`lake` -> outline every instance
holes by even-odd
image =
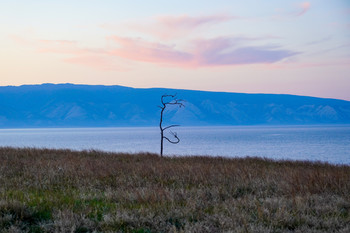
[[[174,145],[165,141],[164,155],[202,155],[236,157],[255,156],[276,159],[323,161],[338,164],[350,164],[350,125],[338,125],[336,126],[243,126],[221,127],[179,127],[174,129],[181,140],[179,144]],[[159,153],[160,135],[158,127],[120,127],[118,128],[66,128],[22,129],[0,129],[0,146],[51,148],[67,148],[77,150],[88,150],[92,149],[115,152],[150,152]]]

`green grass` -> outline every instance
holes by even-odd
[[[75,151],[65,150],[0,148],[0,232],[191,232],[350,232],[350,166],[331,165],[324,163],[277,161],[255,158],[240,158],[232,159],[216,157],[169,157],[161,158],[157,155],[144,153],[136,154],[108,153],[97,151]]]

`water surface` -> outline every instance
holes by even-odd
[[[280,126],[276,127],[264,126],[224,127],[179,127],[175,129],[181,140],[179,144],[173,145],[165,142],[164,155],[202,155],[235,157],[254,156],[278,159],[324,161],[339,164],[350,164],[350,126],[345,124],[340,126]],[[92,149],[115,152],[150,152],[159,153],[160,136],[158,127],[133,127],[127,128],[121,127],[119,128],[85,128],[31,129],[0,129],[0,146],[27,147],[52,148],[67,148],[77,150]]]

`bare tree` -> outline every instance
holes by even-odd
[[[173,136],[175,140],[174,141],[169,139],[169,138],[164,135],[164,131],[173,127],[176,127],[180,125],[171,125],[164,127],[162,126],[163,120],[163,115],[164,111],[168,105],[175,105],[181,107],[179,108],[184,107],[184,103],[183,105],[184,100],[180,99],[177,99],[176,94],[174,95],[170,95],[164,94],[166,95],[162,95],[161,100],[162,106],[157,106],[162,109],[161,110],[159,127],[160,127],[161,138],[161,142],[160,153],[161,157],[163,157],[163,145],[164,139],[173,144],[176,144],[180,142],[180,140],[178,137],[176,132],[174,132],[170,131],[170,132]]]

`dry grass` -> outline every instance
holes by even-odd
[[[0,232],[158,232],[350,232],[350,166],[338,166],[321,163],[278,161],[254,158],[235,159],[202,157],[185,157],[161,158],[153,154],[117,154],[94,151],[77,152],[66,150],[0,148]]]

